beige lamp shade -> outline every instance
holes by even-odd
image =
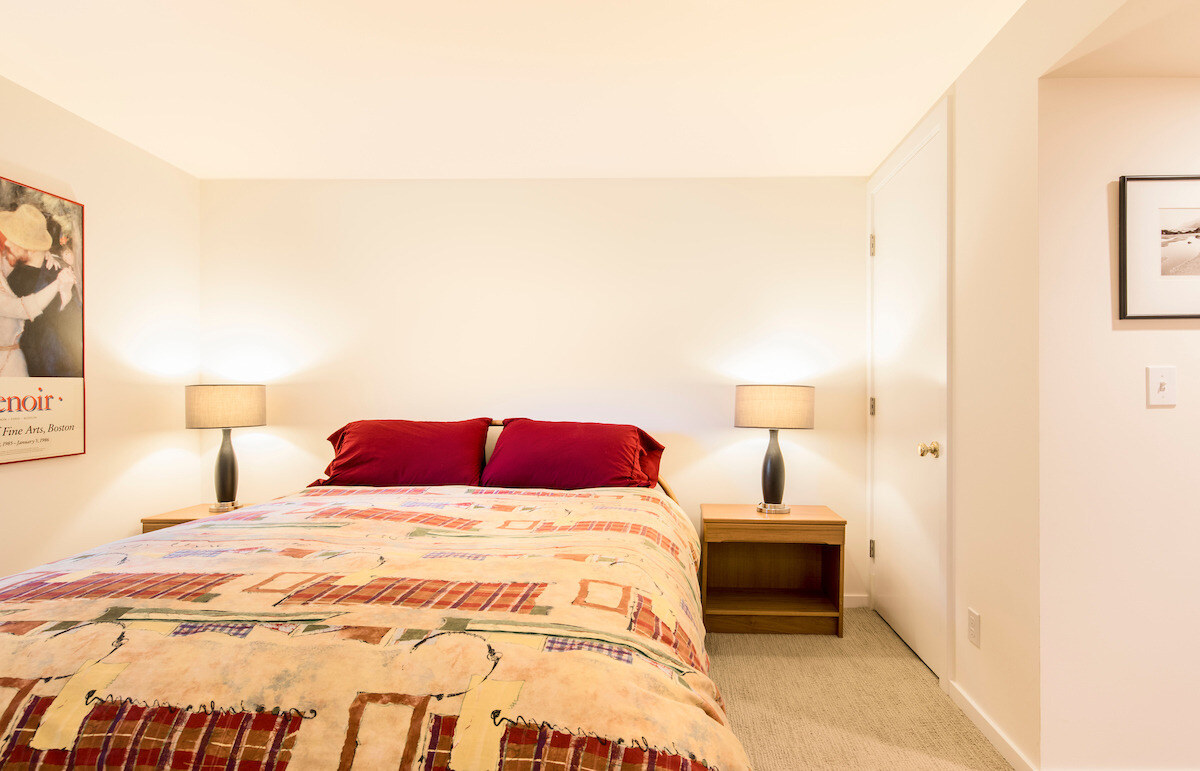
[[[737,385],[735,400],[735,427],[744,427],[778,429],[812,429],[814,425],[814,407],[815,387],[799,385]]]
[[[186,427],[199,429],[248,427],[265,425],[265,385],[191,385],[185,387]]]

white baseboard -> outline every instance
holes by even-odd
[[[990,718],[960,687],[956,682],[943,678],[940,682],[943,689],[981,731],[1007,761],[1018,771],[1037,771],[1037,766],[1016,747],[1007,736]]]
[[[843,607],[848,608],[869,607],[869,595],[864,593],[862,594],[844,594]]]

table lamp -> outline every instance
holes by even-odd
[[[771,514],[787,514],[791,509],[782,503],[785,481],[784,461],[778,442],[778,429],[813,429],[815,387],[799,385],[737,385],[735,396],[735,427],[766,428],[770,430],[770,438],[762,469],[763,502],[758,505],[757,511]]]
[[[210,512],[225,512],[238,508],[236,497],[238,478],[237,464],[231,441],[231,428],[265,425],[265,385],[191,385],[185,387],[186,427],[190,429],[220,428],[223,432],[222,444],[218,453],[215,471],[216,503],[210,507]]]

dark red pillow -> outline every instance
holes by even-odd
[[[325,471],[328,479],[316,481],[312,485],[369,486],[429,485],[478,485],[483,467],[489,417],[456,422],[440,422],[397,420],[368,420],[351,422],[327,438],[333,444],[335,456]]]
[[[486,486],[524,488],[573,489],[595,487],[653,487],[657,482],[663,446],[639,428],[631,425],[538,421],[521,418],[506,419],[492,455],[483,472],[482,483]]]

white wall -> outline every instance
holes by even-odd
[[[1196,613],[1200,570],[1194,551],[1200,540],[1200,477],[1196,470],[1200,417],[1200,320],[1117,321],[1117,180],[1121,175],[1194,174],[1200,167],[1200,79],[1048,79],[1042,82],[1040,123],[1041,307],[1042,682],[1043,768],[1200,768],[1195,728],[1200,719],[1200,668],[1196,664],[1196,640],[1200,638],[1200,614]],[[1146,408],[1145,366],[1161,364],[1178,366],[1179,405],[1172,409]]]
[[[323,438],[347,421],[364,418],[456,419],[484,415],[629,422],[640,425],[667,445],[662,471],[694,518],[701,502],[757,502],[767,432],[732,428],[733,384],[744,382],[802,382],[817,387],[817,429],[783,433],[790,502],[827,504],[850,520],[846,591],[866,593],[865,469],[866,389],[865,179],[731,179],[611,181],[205,182],[202,191],[204,308],[210,332],[205,351],[209,380],[260,380],[268,383],[269,428],[236,433],[244,500],[288,493],[318,477],[332,452]]]
[[[140,517],[195,502],[202,489],[196,452],[198,438],[182,429],[182,384],[196,376],[194,336],[197,304],[199,183],[190,176],[5,80],[0,81],[0,175],[79,201],[85,205],[85,297],[87,442],[86,455],[0,465],[0,575],[14,572],[140,531]]]
[[[951,88],[953,123],[952,155],[954,235],[952,240],[950,362],[950,492],[954,627],[952,678],[943,684],[1016,766],[1037,766],[1039,753],[1038,396],[1038,237],[1037,186],[1038,78],[1118,7],[1123,0],[1029,0]],[[982,648],[966,641],[966,613],[969,606],[982,614]]]
[[[695,518],[701,501],[757,501],[765,432],[731,428],[732,385],[739,382],[805,382],[818,386],[818,429],[782,436],[789,474],[788,501],[826,503],[850,519],[847,593],[865,596],[865,270],[863,250],[865,179],[333,183],[200,182],[6,81],[0,81],[0,105],[17,119],[0,123],[0,174],[85,203],[88,451],[84,456],[0,466],[0,517],[4,523],[0,570],[9,573],[137,532],[141,516],[209,499],[216,435],[182,430],[181,387],[203,371],[207,379],[268,382],[270,427],[236,432],[244,501],[286,493],[318,477],[330,454],[323,437],[346,421],[363,417],[453,418],[478,415],[629,421],[644,426],[668,445],[663,470]]]

